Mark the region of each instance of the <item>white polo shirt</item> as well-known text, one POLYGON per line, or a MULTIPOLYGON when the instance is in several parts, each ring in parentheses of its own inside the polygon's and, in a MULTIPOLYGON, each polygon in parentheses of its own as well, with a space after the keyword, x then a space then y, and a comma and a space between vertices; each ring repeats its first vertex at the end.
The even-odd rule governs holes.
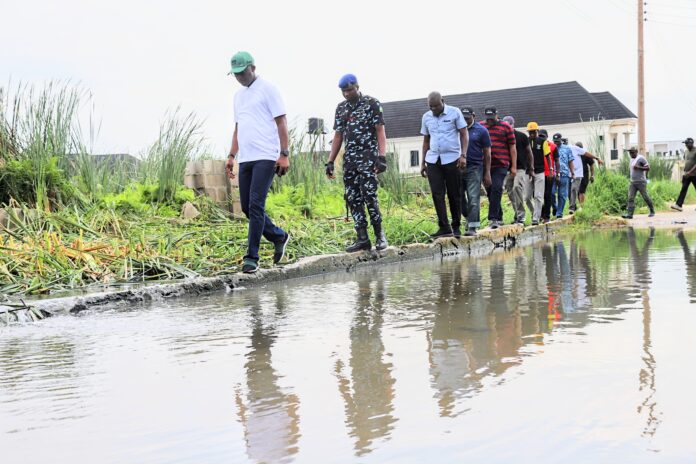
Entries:
POLYGON ((280 142, 277 125, 274 118, 286 114, 285 106, 279 92, 276 87, 258 76, 249 87, 244 87, 237 92, 234 97, 234 115, 237 126, 237 137, 239 149, 237 156, 237 163, 261 160, 277 161, 280 150, 280 142))

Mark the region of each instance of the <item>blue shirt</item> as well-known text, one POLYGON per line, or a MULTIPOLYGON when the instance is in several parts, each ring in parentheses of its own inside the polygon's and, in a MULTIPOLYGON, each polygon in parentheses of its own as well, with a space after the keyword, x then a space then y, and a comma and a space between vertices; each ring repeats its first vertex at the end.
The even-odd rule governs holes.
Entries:
POLYGON ((487 129, 477 122, 473 122, 472 126, 468 128, 469 140, 466 156, 467 166, 482 166, 484 157, 483 153, 483 149, 492 147, 489 133, 487 129))
POLYGON ((569 162, 574 160, 574 155, 571 147, 563 143, 558 149, 560 166, 560 176, 570 177, 570 173, 569 162))
POLYGON ((460 109, 445 104, 443 112, 437 117, 430 110, 424 114, 422 119, 421 134, 425 136, 430 136, 430 147, 426 155, 425 159, 427 163, 436 163, 440 159, 441 164, 448 164, 456 161, 461 155, 461 146, 459 129, 466 128, 466 123, 460 109))

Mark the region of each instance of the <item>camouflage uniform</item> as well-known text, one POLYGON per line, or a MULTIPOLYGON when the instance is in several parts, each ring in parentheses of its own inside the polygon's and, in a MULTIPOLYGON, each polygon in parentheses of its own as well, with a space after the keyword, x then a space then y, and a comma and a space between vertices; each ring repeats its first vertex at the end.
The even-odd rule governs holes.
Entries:
POLYGON ((344 142, 345 152, 344 156, 343 175, 346 199, 352 214, 356 229, 367 228, 367 219, 365 213, 365 204, 370 217, 370 221, 373 226, 382 224, 377 195, 378 182, 375 168, 378 152, 376 125, 384 125, 383 112, 380 102, 375 98, 361 94, 358 101, 353 105, 347 101, 341 102, 336 109, 334 129, 342 134, 344 142))

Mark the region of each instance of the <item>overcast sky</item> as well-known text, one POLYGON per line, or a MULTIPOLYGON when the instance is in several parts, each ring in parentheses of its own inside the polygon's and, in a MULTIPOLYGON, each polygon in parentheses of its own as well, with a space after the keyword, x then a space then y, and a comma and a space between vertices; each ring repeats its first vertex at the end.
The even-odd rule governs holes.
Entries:
MULTIPOLYGON (((302 0, 241 2, 157 0, 122 0, 116 3, 97 0, 2 0, 2 24, 0 28, 0 86, 20 82, 40 84, 50 79, 71 79, 92 92, 95 116, 102 123, 96 152, 139 152, 157 136, 157 130, 167 110, 180 106, 205 120, 204 130, 213 151, 222 156, 228 151, 233 125, 232 97, 239 84, 227 74, 231 55, 239 49, 253 53, 259 74, 276 84, 284 95, 290 120, 303 129, 309 116, 323 117, 330 127, 335 106, 341 99, 336 80, 347 71, 357 74, 363 91, 383 101, 424 97, 434 89, 446 94, 491 90, 576 80, 589 91, 610 91, 637 114, 636 41, 636 1, 626 0, 576 0, 392 2, 365 1, 339 2, 302 0)), ((651 0, 647 6, 646 47, 647 141, 681 139, 696 135, 696 41, 688 26, 696 21, 696 0, 651 0)))

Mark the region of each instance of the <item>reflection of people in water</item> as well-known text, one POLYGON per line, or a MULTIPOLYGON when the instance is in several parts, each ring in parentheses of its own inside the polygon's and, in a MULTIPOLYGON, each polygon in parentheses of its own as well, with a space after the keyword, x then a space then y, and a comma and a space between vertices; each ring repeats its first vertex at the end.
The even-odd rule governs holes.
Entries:
MULTIPOLYGON (((519 312, 515 309, 510 311, 504 286, 505 280, 505 263, 499 260, 490 264, 490 283, 484 286, 480 262, 472 265, 444 267, 440 270, 440 290, 435 311, 432 331, 428 335, 428 347, 431 379, 442 417, 455 417, 465 410, 456 410, 458 400, 482 388, 481 380, 488 375, 502 373, 513 363, 501 363, 501 357, 517 356, 517 350, 521 344, 519 312)), ((516 266, 524 263, 518 260, 516 266)))
POLYGON ((392 415, 395 381, 392 375, 392 364, 384 360, 385 350, 381 335, 383 319, 385 293, 383 280, 372 281, 368 276, 359 276, 358 281, 358 295, 354 320, 350 332, 350 379, 346 377, 344 364, 340 359, 336 362, 335 371, 339 384, 339 390, 345 404, 346 420, 351 435, 355 440, 356 456, 365 455, 372 451, 371 445, 376 440, 383 438, 388 439, 397 419, 392 415))
MULTIPOLYGON (((502 358, 516 356, 518 348, 522 345, 520 326, 519 311, 516 306, 519 296, 514 294, 517 289, 511 289, 506 295, 505 288, 505 261, 499 259, 491 263, 490 268, 490 272, 491 294, 488 300, 490 310, 495 314, 495 336, 497 357, 502 358)), ((500 373, 509 366, 502 366, 499 369, 500 373)), ((515 274, 521 270, 517 267, 514 267, 515 274)))
POLYGON ((692 251, 688 243, 682 230, 678 230, 677 237, 683 250, 686 268, 686 273, 688 292, 690 300, 690 303, 696 303, 696 252, 692 251))
POLYGON ((633 273, 636 283, 640 284, 641 289, 646 288, 652 282, 649 265, 649 250, 655 235, 655 230, 652 226, 649 231, 649 235, 641 247, 639 248, 637 241, 636 233, 633 228, 629 228, 627 233, 630 255, 632 259, 633 273))
POLYGON ((248 295, 252 313, 251 349, 246 356, 246 400, 238 387, 236 393, 236 400, 240 420, 244 427, 248 456, 253 460, 260 463, 278 462, 298 452, 299 426, 299 417, 298 412, 299 400, 296 395, 284 392, 278 384, 278 377, 272 365, 271 349, 277 337, 275 324, 278 318, 282 317, 285 306, 283 292, 278 290, 275 313, 265 315, 257 293, 248 295))
POLYGON ((647 238, 641 247, 638 246, 636 234, 634 228, 629 228, 627 232, 630 256, 632 262, 634 278, 640 289, 643 309, 643 353, 641 358, 643 365, 639 373, 639 391, 645 391, 643 400, 637 409, 638 414, 646 416, 646 423, 642 435, 646 437, 654 436, 661 422, 660 415, 656 399, 656 359, 652 353, 651 334, 651 311, 649 295, 648 291, 652 282, 649 264, 649 253, 655 234, 655 229, 651 227, 647 238))
POLYGON ((461 271, 459 266, 444 267, 439 271, 440 287, 436 304, 432 332, 428 334, 428 347, 430 370, 433 387, 436 391, 441 417, 455 417, 454 407, 457 398, 467 391, 468 376, 476 367, 476 362, 472 355, 474 337, 479 339, 478 347, 482 356, 491 351, 488 342, 489 334, 483 302, 483 287, 477 265, 469 266, 470 278, 462 286, 461 271), (457 298, 458 292, 471 296, 473 301, 457 298))

